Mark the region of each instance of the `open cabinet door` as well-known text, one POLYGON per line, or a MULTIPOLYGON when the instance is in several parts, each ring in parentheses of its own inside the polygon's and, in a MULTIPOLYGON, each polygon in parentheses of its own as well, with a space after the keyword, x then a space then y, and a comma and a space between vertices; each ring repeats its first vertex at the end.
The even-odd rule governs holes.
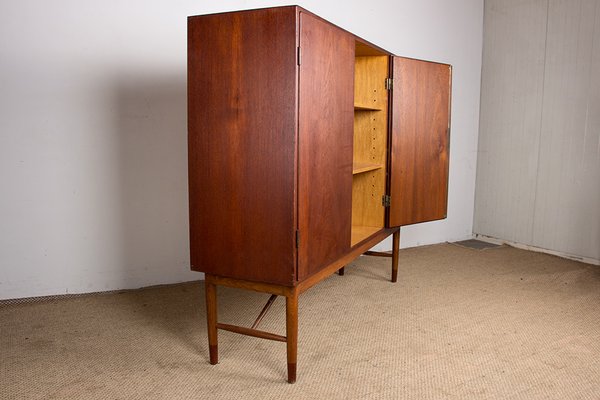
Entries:
POLYGON ((446 218, 447 210, 450 100, 451 80, 451 65, 441 64, 393 56, 392 67, 393 86, 392 91, 391 116, 390 193, 391 199, 388 217, 388 227, 394 227, 446 218))

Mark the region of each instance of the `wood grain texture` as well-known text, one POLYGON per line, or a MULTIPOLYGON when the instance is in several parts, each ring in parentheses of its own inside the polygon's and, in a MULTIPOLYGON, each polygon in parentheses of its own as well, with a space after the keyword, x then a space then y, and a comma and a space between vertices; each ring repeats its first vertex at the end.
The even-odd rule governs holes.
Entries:
POLYGON ((354 85, 354 101, 355 107, 368 109, 387 110, 388 105, 387 98, 387 91, 385 88, 385 80, 388 76, 388 56, 357 56, 355 60, 354 85))
POLYGON ((372 251, 368 251, 363 254, 363 255, 372 256, 382 257, 391 258, 393 257, 393 253, 387 252, 372 251))
POLYGON ((381 227, 355 225, 352 227, 351 242, 351 246, 355 246, 372 235, 376 233, 382 229, 381 227))
POLYGON ((221 277, 216 275, 206 274, 205 277, 206 282, 217 285, 254 291, 262 293, 268 293, 280 296, 288 296, 294 288, 290 286, 256 282, 233 278, 221 277))
POLYGON ((287 358, 288 383, 296 383, 297 363, 298 331, 298 298, 299 294, 298 290, 294 289, 286 298, 286 336, 287 358))
POLYGON ((298 283, 297 288, 300 294, 306 291, 323 280, 351 262, 358 257, 393 233, 397 229, 389 229, 385 228, 378 231, 352 248, 340 258, 325 266, 320 270, 306 279, 298 283))
POLYGON ((207 329, 209 344, 209 358, 210 364, 214 365, 218 363, 218 339, 217 322, 218 314, 216 285, 208 281, 205 281, 205 298, 207 313, 207 329))
POLYGON ((353 176, 352 197, 352 224, 353 230, 357 227, 371 227, 382 228, 384 225, 385 209, 382 204, 382 197, 385 192, 385 181, 386 176, 384 168, 374 170, 353 176))
POLYGON ((188 22, 188 132, 191 263, 194 270, 254 281, 292 285, 295 279, 295 216, 296 188, 295 159, 297 95, 296 35, 296 7, 279 8, 191 17, 188 22))
MULTIPOLYGON (((385 211, 381 200, 386 190, 387 145, 388 129, 388 92, 385 87, 385 79, 389 76, 388 56, 361 56, 355 58, 354 89, 354 146, 353 153, 354 163, 358 165, 367 164, 373 164, 383 166, 353 177, 352 196, 352 230, 351 245, 355 245, 370 235, 369 234, 382 228, 385 222, 385 211), (376 109, 380 111, 364 111, 368 108, 376 109)), ((358 47, 357 51, 367 51, 358 47)))
POLYGON ((278 295, 272 294, 263 308, 255 320, 252 326, 251 327, 252 329, 256 329, 262 320, 268 312, 272 306, 278 295))
POLYGON ((396 230, 393 235, 392 256, 392 264, 391 283, 397 283, 398 269, 399 253, 400 239, 400 229, 396 230))
POLYGON ((357 37, 357 40, 355 46, 355 54, 357 57, 370 56, 389 56, 390 53, 376 46, 371 43, 367 42, 362 39, 357 37))
POLYGON ((299 150, 298 223, 300 234, 300 245, 298 251, 298 280, 302 280, 318 271, 324 266, 341 257, 349 250, 350 242, 352 180, 353 75, 354 57, 354 38, 348 33, 309 14, 300 12, 300 33, 301 61, 299 83, 299 150))
POLYGON ((386 166, 383 164, 361 163, 358 163, 354 162, 353 165, 353 175, 359 174, 367 172, 384 168, 386 166))
POLYGON ((221 323, 217 323, 217 328, 223 330, 244 335, 270 340, 278 341, 282 342, 286 342, 286 337, 268 332, 252 328, 243 327, 235 325, 221 323))
POLYGON ((391 205, 389 212, 389 226, 399 226, 446 218, 448 184, 449 126, 449 116, 451 67, 447 65, 397 57, 393 57, 393 69, 394 87, 392 93, 392 105, 390 183, 391 205))

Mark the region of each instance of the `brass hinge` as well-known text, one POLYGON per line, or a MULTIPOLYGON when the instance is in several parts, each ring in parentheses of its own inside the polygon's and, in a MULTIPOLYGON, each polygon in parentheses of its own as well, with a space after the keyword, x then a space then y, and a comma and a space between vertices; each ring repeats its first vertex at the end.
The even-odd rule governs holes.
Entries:
POLYGON ((383 207, 390 207, 391 205, 391 196, 389 195, 383 195, 382 198, 382 203, 383 207))
POLYGON ((385 81, 385 89, 388 90, 392 90, 393 88, 393 79, 391 78, 386 78, 385 81))
POLYGON ((300 234, 299 230, 296 230, 296 248, 299 248, 300 240, 300 234))
POLYGON ((297 49, 297 64, 300 65, 301 65, 301 47, 298 46, 297 49))

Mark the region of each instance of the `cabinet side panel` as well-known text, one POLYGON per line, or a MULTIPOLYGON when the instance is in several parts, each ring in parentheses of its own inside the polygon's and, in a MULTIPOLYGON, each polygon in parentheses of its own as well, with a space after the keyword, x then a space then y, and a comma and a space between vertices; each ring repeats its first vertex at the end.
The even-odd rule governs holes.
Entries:
POLYGON ((296 7, 287 7, 192 17, 188 21, 188 130, 191 259, 192 269, 222 276, 270 283, 293 284, 295 277, 295 169, 297 72, 296 57, 296 7))
POLYGON ((298 279, 302 280, 349 251, 350 243, 352 196, 353 87, 354 75, 354 38, 346 32, 313 16, 300 12, 300 36, 301 58, 299 86, 299 177, 298 218, 300 238, 298 253, 298 279))
POLYGON ((393 57, 393 77, 392 102, 390 182, 391 205, 389 213, 389 226, 392 227, 446 218, 447 207, 449 148, 449 118, 451 69, 449 65, 409 59, 393 57))

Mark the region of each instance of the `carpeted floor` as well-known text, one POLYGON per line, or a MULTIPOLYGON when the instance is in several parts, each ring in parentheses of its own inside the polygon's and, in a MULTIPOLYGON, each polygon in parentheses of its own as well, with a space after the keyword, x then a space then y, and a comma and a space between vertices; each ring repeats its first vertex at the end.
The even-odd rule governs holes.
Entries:
MULTIPOLYGON (((389 283, 389 259, 363 256, 347 268, 345 276, 332 276, 300 297, 298 383, 286 384, 285 344, 220 331, 220 365, 209 366, 204 314, 204 292, 200 282, 130 291, 0 305, 0 399, 528 399, 600 399, 600 268, 543 254, 503 247, 482 251, 446 244, 401 250, 399 283, 389 283)), ((219 321, 250 326, 269 295, 219 288, 219 321)), ((279 297, 260 327, 284 335, 284 300, 279 297)))

